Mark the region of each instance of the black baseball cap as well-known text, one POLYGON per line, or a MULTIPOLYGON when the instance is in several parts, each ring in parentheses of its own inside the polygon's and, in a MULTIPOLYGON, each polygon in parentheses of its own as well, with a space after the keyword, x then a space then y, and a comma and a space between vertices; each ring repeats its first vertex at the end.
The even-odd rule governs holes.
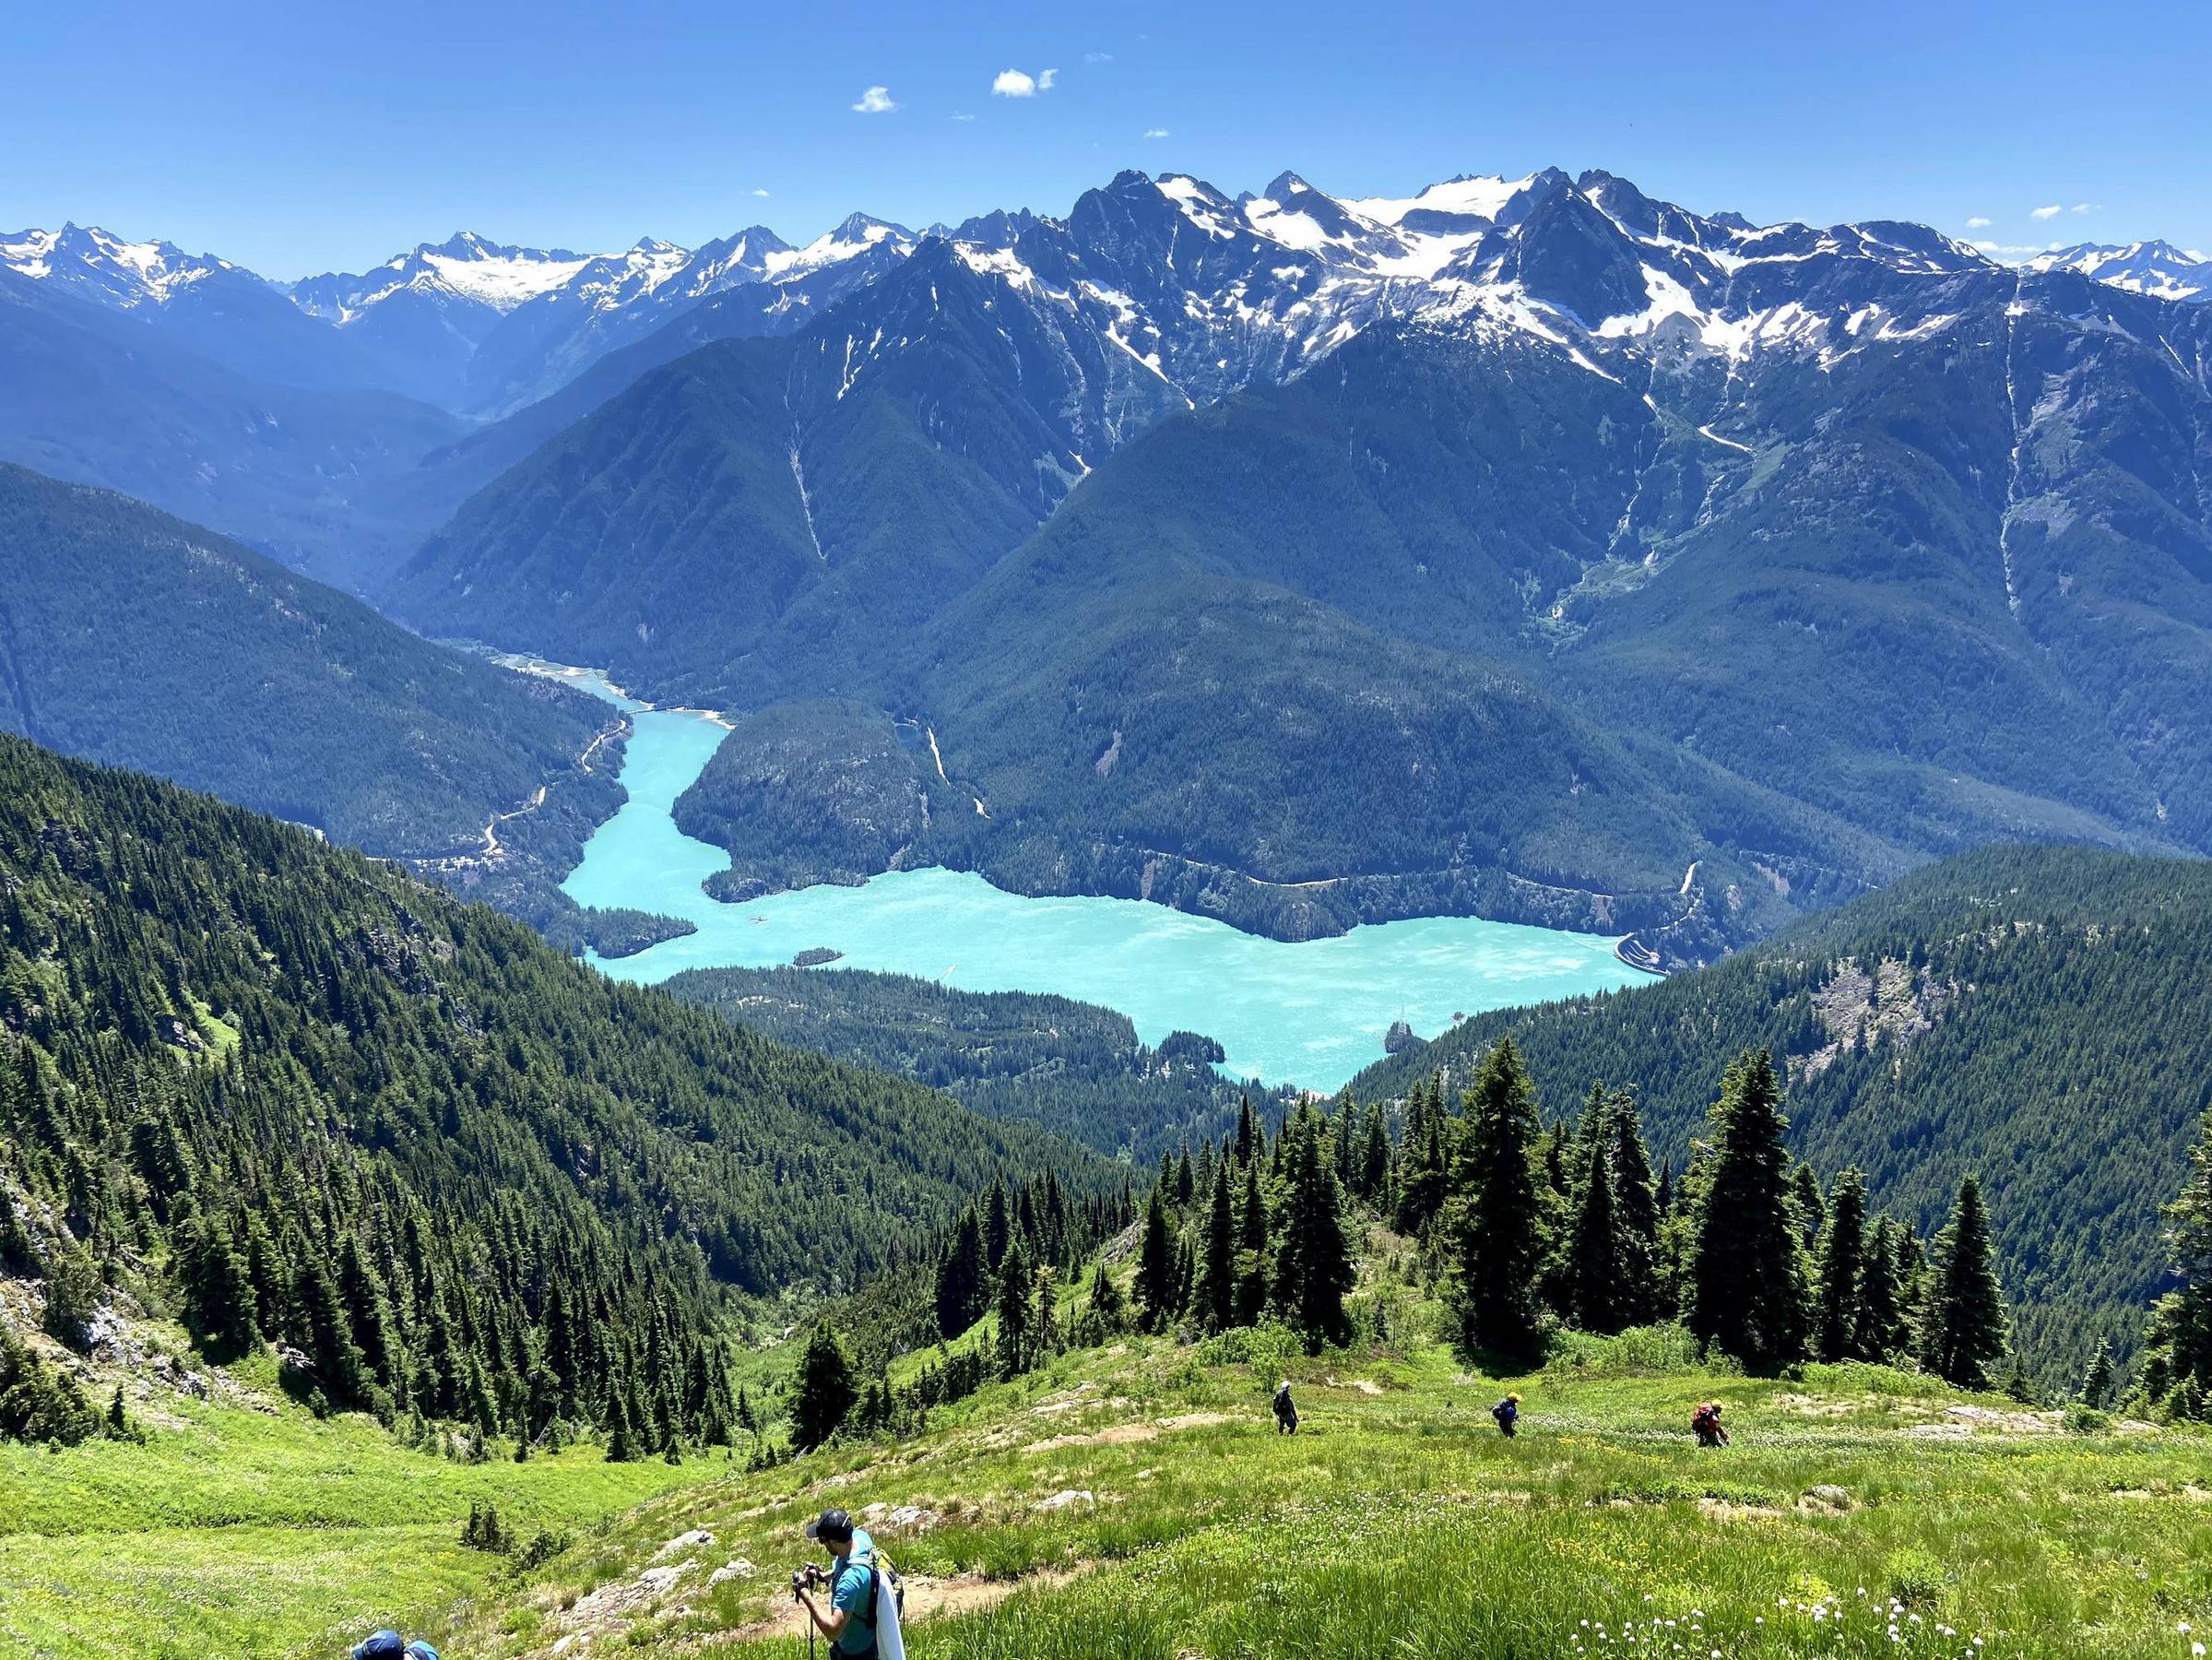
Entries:
POLYGON ((823 1512, 821 1516, 806 1524, 805 1536, 810 1540, 826 1538, 834 1541, 850 1541, 854 1530, 850 1515, 843 1510, 833 1509, 823 1512))

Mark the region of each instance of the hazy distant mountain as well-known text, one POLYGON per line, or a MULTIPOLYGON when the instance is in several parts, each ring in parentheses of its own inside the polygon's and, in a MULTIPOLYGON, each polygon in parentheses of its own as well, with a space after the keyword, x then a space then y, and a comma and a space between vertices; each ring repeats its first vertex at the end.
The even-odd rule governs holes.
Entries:
POLYGON ((2115 245, 2084 243, 2040 255, 2028 262, 2029 268, 2040 271, 2067 269, 2134 291, 2171 300, 2203 300, 2212 296, 2212 258, 2194 250, 2182 250, 2163 241, 2152 240, 2115 245))
MULTIPOLYGON (((384 564, 451 509, 451 499, 433 498, 410 513, 396 482, 463 430, 464 422, 442 411, 389 392, 308 387, 244 375, 194 350, 136 309, 79 299, 59 286, 0 268, 0 457, 59 477, 115 489, 252 543, 302 567, 335 574, 348 566, 384 564)), ((292 326, 324 328, 278 299, 292 326)))
POLYGON ((130 316, 167 342, 200 355, 247 379, 322 389, 362 389, 387 385, 372 355, 290 303, 281 292, 250 271, 209 255, 188 255, 167 242, 131 243, 101 229, 69 224, 57 231, 31 231, 0 235, 0 267, 50 293, 130 316))

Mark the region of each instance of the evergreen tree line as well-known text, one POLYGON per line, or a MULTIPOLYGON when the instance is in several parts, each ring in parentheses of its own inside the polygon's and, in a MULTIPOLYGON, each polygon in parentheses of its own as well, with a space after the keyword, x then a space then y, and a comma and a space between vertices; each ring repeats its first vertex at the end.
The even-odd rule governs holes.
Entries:
POLYGON ((1395 1227, 1416 1239, 1445 1276, 1462 1346, 1517 1364, 1535 1360, 1555 1328, 1611 1334, 1635 1325, 1679 1321, 1709 1348, 1764 1372, 1810 1359, 1915 1365, 1963 1388, 1989 1388, 2008 1352, 2006 1307, 1997 1277, 1989 1216, 1973 1176, 1960 1182, 1946 1227, 1926 1244, 1904 1222, 1871 1212, 1863 1173, 1847 1168, 1825 1189, 1812 1168, 1789 1155, 1778 1080, 1765 1050, 1745 1050, 1732 1066, 1680 1177, 1666 1164, 1653 1173, 1634 1091, 1592 1084, 1579 1113, 1548 1128, 1540 1121, 1535 1085, 1511 1038, 1489 1049, 1454 1113, 1433 1077, 1409 1096, 1383 1198, 1395 1227))
POLYGON ((2167 1287, 2159 1208, 2183 1185, 2199 1121, 2212 1092, 2212 864, 2070 848, 1992 848, 1943 861, 1699 971, 1616 992, 1473 1015, 1429 1043, 1382 1061, 1352 1083, 1359 1098, 1406 1099, 1437 1070, 1455 1100, 1500 1037, 1511 1036, 1536 1078, 1545 1121, 1571 1116, 1590 1078, 1634 1080, 1653 1159, 1684 1166, 1729 1066, 1746 1047, 1767 1048, 1786 1086, 1792 1149, 1824 1173, 1861 1168, 1873 1206, 1931 1236, 1944 1225, 1964 1173, 1980 1168, 2014 1314, 2013 1343, 2043 1389, 2068 1389, 2108 1341, 2122 1369, 2135 1372, 2145 1308, 2167 1287))
MULTIPOLYGON (((843 1290, 900 1261, 1000 1169, 1023 1179, 1057 1162, 1094 1198, 1112 1175, 1023 1125, 992 1125, 912 1085, 770 1044, 656 992, 618 986, 562 958, 517 925, 298 831, 141 777, 68 764, 0 736, 0 1260, 44 1282, 47 1329, 66 1344, 86 1344, 101 1305, 116 1295, 183 1319, 212 1359, 277 1344, 287 1385, 313 1405, 456 1423, 530 1441, 557 1422, 597 1429, 621 1456, 727 1439, 733 1420, 720 1335, 753 1293, 843 1290)), ((51 1438, 52 1401, 6 1432, 51 1438)), ((34 1370, 11 1358, 9 1389, 34 1370)))
MULTIPOLYGON (((865 1334, 872 1348, 872 1376, 832 1320, 817 1321, 793 1384, 790 1414, 794 1448, 809 1450, 841 1431, 917 1430, 931 1408, 964 1398, 990 1380, 1017 1377, 1071 1346, 1092 1346, 1122 1326, 1120 1295, 1100 1262, 1091 1285, 1089 1304, 1079 1320, 1064 1322, 1059 1306, 1066 1277, 1128 1226, 1134 1207, 1129 1190, 1072 1201, 1055 1172, 1011 1188, 996 1178, 978 1202, 966 1207, 939 1242, 927 1300, 917 1319, 870 1320, 860 1307, 846 1310, 845 1325, 865 1334), (940 1351, 910 1385, 893 1387, 887 1378, 889 1358, 933 1339, 940 1351), (990 1342, 953 1353, 945 1346, 988 1315, 994 1321, 990 1342)), ((880 1310, 918 1286, 916 1276, 880 1286, 859 1301, 880 1310)))

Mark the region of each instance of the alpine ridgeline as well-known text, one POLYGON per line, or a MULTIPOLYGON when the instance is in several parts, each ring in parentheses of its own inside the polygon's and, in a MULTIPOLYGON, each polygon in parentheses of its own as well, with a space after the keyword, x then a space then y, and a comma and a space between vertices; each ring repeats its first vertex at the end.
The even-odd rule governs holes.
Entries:
MULTIPOLYGON (((835 765, 868 824, 798 825, 809 859, 844 840, 846 870, 932 861, 977 869, 1018 891, 1142 895, 1290 938, 1437 909, 1630 932, 1641 961, 1690 964, 1960 847, 2000 838, 2078 840, 2148 849, 2212 848, 2212 311, 2063 270, 2014 269, 1917 225, 1767 226, 1657 203, 1608 173, 1456 181, 1403 200, 1336 201, 1291 175, 1236 200, 1189 178, 1124 173, 1071 212, 929 238, 795 334, 715 341, 642 376, 479 493, 390 585, 392 603, 420 625, 602 664, 645 694, 780 715, 770 734, 797 767, 835 765), (891 741, 896 721, 935 741, 933 756, 891 741)), ((702 782, 684 810, 700 824, 749 819, 744 764, 702 782)), ((790 880, 793 845, 732 836, 739 879, 790 880)), ((727 294, 686 314, 686 343, 707 334, 727 294)))

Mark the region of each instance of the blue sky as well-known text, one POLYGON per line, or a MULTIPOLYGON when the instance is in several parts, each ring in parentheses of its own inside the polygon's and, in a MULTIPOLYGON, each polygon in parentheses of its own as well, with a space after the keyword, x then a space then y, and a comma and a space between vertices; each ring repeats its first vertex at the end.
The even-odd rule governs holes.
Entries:
POLYGON ((1122 5, 1108 7, 501 4, 83 4, 13 7, 0 24, 0 77, 10 104, 0 146, 0 231, 73 219, 223 255, 278 279, 366 265, 463 227, 509 241, 597 251, 654 234, 689 244, 757 220, 801 242, 856 208, 916 225, 1006 205, 1058 212, 1123 166, 1196 172, 1230 191, 1259 188, 1286 165, 1336 195, 1399 194, 1452 173, 1604 167, 1699 210, 1733 208, 1758 220, 1903 217, 2006 246, 2158 235, 2212 252, 2212 5, 2093 4, 1628 5, 1122 5), (1035 83, 1026 98, 992 90, 1007 70, 1035 83))

